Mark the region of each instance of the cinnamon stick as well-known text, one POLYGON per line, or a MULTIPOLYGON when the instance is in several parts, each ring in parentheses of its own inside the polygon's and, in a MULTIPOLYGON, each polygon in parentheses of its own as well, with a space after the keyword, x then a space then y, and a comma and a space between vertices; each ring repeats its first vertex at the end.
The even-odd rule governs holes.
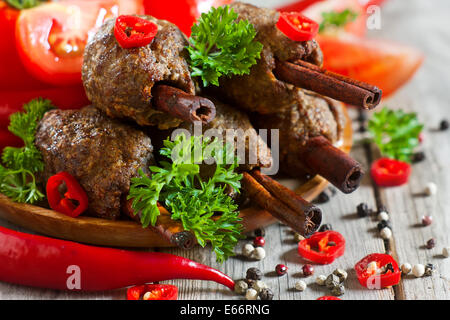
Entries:
POLYGON ((312 172, 319 174, 345 193, 350 193, 357 189, 364 174, 361 164, 339 149, 333 146, 330 141, 322 136, 318 136, 309 139, 306 145, 300 149, 299 161, 300 161, 312 172))
MULTIPOLYGON (((320 225, 321 221, 321 211, 319 208, 309 204, 299 196, 292 192, 284 194, 285 190, 275 181, 265 176, 262 180, 268 189, 267 189, 250 174, 245 171, 243 174, 242 185, 250 199, 261 207, 266 210, 276 218, 304 236, 308 236, 315 232, 320 225), (291 196, 295 196, 295 200, 287 200, 291 196)), ((262 175, 256 174, 255 175, 259 180, 262 175)))
POLYGON ((205 98, 188 94, 181 90, 180 89, 165 85, 159 85, 152 90, 153 97, 153 102, 156 109, 170 114, 175 117, 188 122, 201 121, 203 124, 207 124, 215 118, 216 111, 215 106, 210 100, 205 98))
MULTIPOLYGON (((162 206, 158 205, 160 212, 155 226, 150 226, 155 230, 164 238, 171 243, 183 249, 191 249, 196 243, 196 239, 193 233, 184 230, 181 222, 175 221, 170 218, 171 214, 162 206)), ((127 200, 122 207, 122 211, 128 216, 134 220, 140 223, 140 213, 135 215, 132 208, 132 200, 127 200)))
POLYGON ((346 77, 320 68, 313 64, 300 60, 291 63, 286 61, 282 62, 277 60, 274 72, 275 76, 280 80, 294 85, 301 88, 313 91, 317 93, 349 104, 361 107, 365 109, 374 109, 380 102, 382 94, 381 90, 375 86, 346 77))

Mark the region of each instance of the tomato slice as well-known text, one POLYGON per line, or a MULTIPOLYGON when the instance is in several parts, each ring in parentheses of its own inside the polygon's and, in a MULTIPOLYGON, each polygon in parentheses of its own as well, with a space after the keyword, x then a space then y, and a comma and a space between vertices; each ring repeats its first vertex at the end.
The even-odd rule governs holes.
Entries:
POLYGON ((26 69, 39 80, 55 85, 64 85, 81 83, 81 70, 84 48, 88 40, 106 19, 117 16, 121 14, 140 13, 139 0, 70 0, 64 1, 47 3, 31 9, 21 11, 16 24, 16 46, 22 61, 26 69))
POLYGON ((178 0, 166 1, 144 0, 145 13, 153 16, 159 19, 163 19, 171 22, 178 26, 188 37, 191 33, 191 28, 201 14, 209 11, 212 7, 216 7, 232 3, 232 0, 178 0))
POLYGON ((361 285, 369 289, 380 289, 395 285, 399 283, 401 276, 401 272, 397 263, 389 254, 383 254, 375 253, 367 256, 362 259, 356 264, 354 268, 356 272, 359 281, 361 285), (368 272, 368 268, 369 264, 375 262, 378 268, 385 268, 384 273, 368 272), (390 268, 386 268, 389 264, 390 268))
POLYGON ((294 41, 308 41, 312 39, 316 36, 318 32, 319 26, 316 22, 299 13, 295 12, 282 12, 277 23, 277 28, 289 38, 294 41))
POLYGON ((345 240, 343 236, 339 233, 335 231, 326 231, 324 232, 316 232, 310 237, 299 242, 298 247, 298 251, 300 255, 304 258, 316 263, 321 264, 328 264, 332 263, 335 259, 343 255, 345 251, 345 240))
POLYGON ((383 97, 386 97, 393 93, 408 81, 422 64, 424 56, 415 49, 386 41, 366 39, 362 39, 352 36, 338 37, 340 38, 319 36, 317 38, 324 55, 324 67, 328 70, 377 86, 383 91, 383 97))
POLYGON ((161 284, 146 284, 148 285, 143 285, 131 287, 127 290, 127 300, 178 300, 178 289, 175 285, 161 284))
POLYGON ((380 158, 372 164, 371 169, 371 175, 377 185, 382 187, 386 187, 399 186, 404 184, 408 182, 411 171, 411 167, 408 163, 392 159, 386 158, 380 158))

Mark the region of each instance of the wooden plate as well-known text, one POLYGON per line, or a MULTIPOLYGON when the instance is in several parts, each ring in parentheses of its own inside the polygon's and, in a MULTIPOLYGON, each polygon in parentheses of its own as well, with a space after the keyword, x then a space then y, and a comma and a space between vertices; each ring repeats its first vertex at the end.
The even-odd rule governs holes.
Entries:
MULTIPOLYGON (((24 228, 53 237, 76 241, 90 244, 120 247, 168 247, 173 245, 161 237, 156 232, 148 228, 144 229, 134 221, 114 221, 90 217, 71 218, 55 211, 32 205, 16 203, 0 193, 0 217, 24 228)), ((320 176, 316 176, 307 181, 281 181, 291 187, 306 200, 311 201, 326 188, 328 182, 320 176)), ((242 210, 240 215, 243 219, 243 224, 246 232, 271 224, 277 221, 267 212, 256 207, 242 210)), ((352 129, 351 120, 346 112, 347 124, 339 148, 346 152, 350 151, 352 144, 352 129)))

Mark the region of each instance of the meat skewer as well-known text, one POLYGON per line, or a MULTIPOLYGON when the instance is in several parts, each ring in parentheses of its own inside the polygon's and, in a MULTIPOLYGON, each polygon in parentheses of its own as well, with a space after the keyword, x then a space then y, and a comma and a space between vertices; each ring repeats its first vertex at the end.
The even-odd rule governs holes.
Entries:
POLYGON ((184 121, 201 121, 206 124, 213 119, 215 114, 215 106, 205 98, 195 96, 195 82, 191 77, 189 67, 186 61, 186 52, 185 47, 188 43, 181 31, 175 25, 163 20, 159 20, 149 16, 140 16, 158 25, 158 33, 150 44, 146 46, 128 49, 121 48, 114 35, 115 18, 105 22, 89 42, 85 48, 82 72, 82 78, 86 93, 90 101, 109 116, 115 118, 131 119, 141 126, 157 126, 161 129, 175 127, 184 121))

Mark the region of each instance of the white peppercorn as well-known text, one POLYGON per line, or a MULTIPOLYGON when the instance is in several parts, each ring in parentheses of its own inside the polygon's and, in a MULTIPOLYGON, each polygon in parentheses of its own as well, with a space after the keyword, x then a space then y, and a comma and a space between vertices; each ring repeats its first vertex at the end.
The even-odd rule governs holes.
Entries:
POLYGON ((418 278, 423 276, 425 272, 425 266, 421 264, 415 264, 412 269, 412 274, 413 272, 414 276, 418 278))
POLYGON ((303 291, 305 290, 307 286, 305 282, 301 280, 300 280, 295 283, 295 289, 299 291, 303 291))
POLYGON ((254 282, 251 287, 257 291, 259 294, 262 290, 263 289, 268 288, 268 286, 262 281, 258 280, 254 282))
POLYGON ((450 257, 450 247, 444 247, 442 251, 442 255, 446 258, 450 257))
POLYGON ((384 228, 380 231, 380 235, 383 239, 388 240, 392 237, 392 232, 390 228, 386 227, 384 228))
POLYGON ((315 283, 321 286, 324 286, 325 284, 325 282, 327 278, 325 275, 318 275, 316 278, 315 282, 317 282, 315 283))
POLYGON ((405 263, 401 265, 401 270, 404 275, 405 275, 409 274, 412 270, 412 268, 411 264, 407 263, 405 263))
POLYGON ((348 274, 345 270, 338 268, 334 270, 333 273, 335 275, 339 278, 339 280, 341 283, 345 281, 347 279, 348 275, 348 274))
POLYGON ((326 279, 325 284, 327 288, 332 289, 340 284, 340 280, 339 277, 333 274, 330 274, 326 279))
POLYGON ((250 257, 250 256, 255 249, 253 245, 251 243, 247 243, 243 246, 242 250, 242 254, 246 257, 250 257))
POLYGON ((257 300, 258 296, 258 292, 254 289, 251 288, 246 291, 245 298, 248 300, 257 300))
POLYGON ((250 256, 252 258, 257 260, 261 260, 265 258, 266 254, 265 249, 262 247, 258 247, 254 249, 250 256))
POLYGON ((389 214, 385 211, 381 211, 378 215, 377 217, 379 221, 384 221, 382 220, 388 221, 389 219, 389 214))
POLYGON ((236 281, 234 289, 236 293, 241 295, 245 294, 248 288, 248 284, 243 280, 239 280, 237 281, 236 281))
POLYGON ((425 187, 424 192, 427 196, 431 196, 436 194, 437 192, 437 185, 435 183, 431 182, 429 182, 425 187))

